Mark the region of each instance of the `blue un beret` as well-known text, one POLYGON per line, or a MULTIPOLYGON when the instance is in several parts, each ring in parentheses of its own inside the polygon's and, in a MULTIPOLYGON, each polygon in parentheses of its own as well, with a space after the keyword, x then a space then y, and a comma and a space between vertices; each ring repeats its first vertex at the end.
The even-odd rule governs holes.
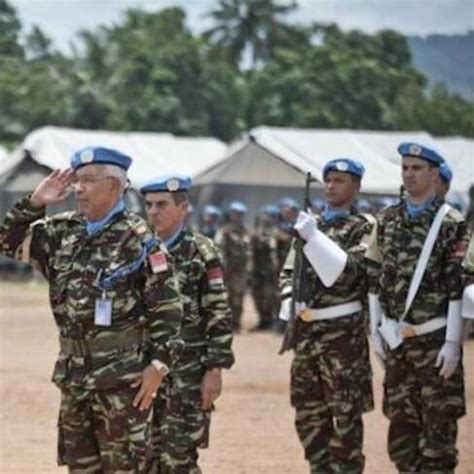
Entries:
POLYGON ((229 212, 245 213, 247 212, 247 208, 245 204, 239 201, 234 201, 229 204, 228 209, 229 212))
POLYGON ((205 205, 203 209, 203 214, 212 216, 219 217, 221 216, 221 212, 219 208, 213 205, 205 205))
POLYGON ((326 178, 327 173, 331 171, 336 171, 348 173, 354 175, 359 178, 362 178, 365 172, 365 167, 360 161, 348 158, 339 158, 328 161, 324 167, 323 172, 323 178, 326 178))
POLYGON ((447 163, 448 162, 444 162, 440 164, 439 169, 439 173, 442 178, 445 182, 450 183, 453 177, 453 174, 451 169, 447 163))
POLYGON ((127 171, 132 162, 132 158, 116 150, 103 147, 89 146, 74 153, 71 158, 71 167, 76 170, 83 166, 91 164, 108 164, 117 166, 127 171))
POLYGON ((423 159, 432 163, 438 166, 445 161, 443 157, 435 150, 422 145, 417 143, 408 142, 404 142, 398 146, 398 150, 399 154, 403 157, 413 157, 423 159))
POLYGON ((151 192, 169 192, 188 191, 192 184, 191 176, 176 174, 171 175, 166 175, 155 178, 151 180, 140 188, 140 193, 145 194, 151 192))
POLYGON ((265 214, 267 214, 273 216, 278 216, 279 214, 279 207, 273 204, 269 204, 269 205, 262 206, 260 209, 260 213, 265 214))
POLYGON ((288 207, 289 208, 298 210, 299 209, 299 205, 297 201, 294 199, 290 197, 284 197, 279 201, 279 205, 280 209, 284 207, 288 207))

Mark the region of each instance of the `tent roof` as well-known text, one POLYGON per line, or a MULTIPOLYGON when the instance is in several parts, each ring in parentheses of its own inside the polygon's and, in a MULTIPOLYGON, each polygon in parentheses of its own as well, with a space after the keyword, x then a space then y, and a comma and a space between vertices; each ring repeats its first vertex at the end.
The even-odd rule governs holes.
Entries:
POLYGON ((226 145, 217 139, 205 137, 177 137, 167 133, 93 131, 47 126, 38 129, 27 135, 21 145, 5 159, 0 161, 0 176, 22 161, 26 150, 36 162, 51 169, 58 168, 67 168, 69 164, 69 159, 73 152, 85 146, 92 145, 98 145, 115 148, 133 157, 133 161, 128 174, 133 184, 139 184, 156 175, 172 173, 190 174, 193 178, 197 173, 221 160, 224 156, 226 145))
MULTIPOLYGON (((474 140, 463 138, 435 138, 425 132, 402 132, 299 129, 262 126, 254 129, 235 142, 229 147, 225 161, 211 167, 196 178, 197 184, 207 182, 206 176, 211 174, 223 183, 246 184, 248 180, 248 173, 237 173, 231 163, 233 157, 239 158, 243 150, 251 141, 301 173, 311 172, 318 180, 322 181, 322 171, 325 163, 330 159, 340 157, 355 157, 364 163, 366 171, 363 181, 363 192, 375 193, 397 194, 401 183, 400 170, 400 157, 397 151, 398 144, 403 141, 415 141, 437 147, 443 154, 453 169, 454 176, 452 189, 465 194, 474 180, 474 140), (226 167, 233 172, 226 173, 226 167), (214 172, 219 167, 219 173, 214 172)), ((273 185, 267 178, 268 173, 263 165, 260 178, 264 184, 273 185)), ((289 176, 288 185, 293 185, 293 176, 289 176)), ((281 185, 281 180, 274 185, 281 185)))

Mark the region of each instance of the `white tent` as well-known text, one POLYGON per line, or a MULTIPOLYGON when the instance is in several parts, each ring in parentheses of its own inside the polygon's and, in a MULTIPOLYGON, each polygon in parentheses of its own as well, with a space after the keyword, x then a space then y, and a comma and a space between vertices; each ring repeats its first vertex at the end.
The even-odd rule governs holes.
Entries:
MULTIPOLYGON (((400 156, 397 151, 398 145, 404 141, 413 141, 436 147, 443 155, 452 167, 454 176, 451 187, 451 193, 461 197, 464 205, 468 205, 468 190, 474 183, 474 140, 463 138, 435 138, 425 132, 402 132, 302 129, 270 127, 262 127, 253 129, 231 145, 224 160, 210 167, 195 178, 195 185, 201 188, 199 199, 200 203, 207 201, 218 202, 224 196, 241 199, 254 208, 270 201, 275 201, 287 193, 301 200, 304 177, 308 171, 321 183, 324 164, 330 159, 340 157, 351 157, 359 159, 365 165, 366 171, 362 184, 362 192, 368 195, 398 195, 401 184, 400 156)), ((316 194, 320 194, 321 190, 315 190, 316 194)))
POLYGON ((150 178, 154 175, 170 173, 183 173, 193 176, 222 159, 227 145, 217 139, 204 137, 177 137, 167 133, 137 132, 119 132, 80 130, 48 126, 36 130, 27 135, 21 145, 8 157, 0 163, 0 177, 21 163, 27 154, 37 163, 49 169, 68 167, 71 154, 84 146, 93 145, 99 145, 117 149, 131 156, 134 160, 128 174, 133 184, 138 184, 150 178))
POLYGON ((323 166, 329 159, 339 157, 352 157, 361 160, 365 166, 366 172, 363 181, 363 191, 367 193, 384 194, 397 194, 401 185, 400 168, 400 157, 397 152, 397 145, 404 141, 413 141, 437 147, 452 167, 454 175, 451 188, 465 196, 469 188, 474 182, 474 140, 463 138, 435 138, 424 132, 402 132, 298 129, 270 127, 257 127, 229 147, 226 159, 201 173, 194 181, 198 184, 259 184, 263 186, 302 186, 302 175, 309 171, 321 182, 323 166))
POLYGON ((68 168, 71 154, 86 145, 99 145, 114 148, 131 156, 133 161, 128 174, 133 185, 137 186, 154 176, 171 173, 181 173, 193 176, 222 160, 225 155, 226 145, 217 139, 205 137, 179 137, 166 133, 91 131, 47 126, 36 130, 27 135, 21 145, 9 155, 0 161, 0 189, 2 200, 1 215, 21 195, 31 191, 45 175, 55 168, 68 168))

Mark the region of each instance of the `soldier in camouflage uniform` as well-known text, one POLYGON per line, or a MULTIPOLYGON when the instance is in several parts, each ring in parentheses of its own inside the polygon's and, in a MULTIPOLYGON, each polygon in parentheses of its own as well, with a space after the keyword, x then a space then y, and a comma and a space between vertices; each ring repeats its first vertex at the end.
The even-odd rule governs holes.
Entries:
POLYGON ((278 279, 279 265, 277 251, 276 228, 278 213, 278 206, 267 205, 263 207, 259 213, 257 225, 251 241, 252 249, 252 292, 256 307, 260 317, 259 323, 256 329, 264 330, 272 328, 273 323, 279 307, 279 298, 278 279))
MULTIPOLYGON (((362 414, 373 409, 371 373, 363 312, 367 282, 364 254, 373 225, 355 210, 354 199, 359 190, 364 168, 358 161, 343 158, 329 161, 323 171, 324 189, 328 205, 319 218, 301 211, 294 227, 304 241, 304 270, 301 280, 303 284, 303 301, 296 302, 297 311, 295 356, 291 367, 291 402, 296 411, 296 428, 312 473, 361 473, 364 467, 362 414)), ((292 292, 291 281, 295 252, 294 247, 286 260, 281 277, 283 302, 280 317, 285 318, 292 292)))
POLYGON ((210 421, 213 403, 220 394, 222 387, 222 369, 232 367, 234 359, 231 347, 232 339, 232 320, 227 300, 227 294, 223 279, 223 269, 215 246, 211 240, 184 224, 188 206, 188 192, 192 180, 187 176, 173 175, 156 178, 140 189, 145 198, 148 220, 168 248, 179 276, 184 309, 184 315, 181 335, 185 342, 185 349, 166 386, 166 391, 161 392, 155 404, 153 423, 154 453, 149 473, 170 474, 197 474, 201 472, 197 464, 198 448, 208 448, 210 421))
POLYGON ((290 249, 293 236, 292 231, 295 222, 299 211, 298 203, 292 198, 287 197, 280 200, 279 204, 280 212, 280 220, 276 237, 277 237, 277 249, 279 264, 279 272, 282 268, 290 249))
POLYGON ((225 272, 225 279, 228 287, 229 303, 233 320, 234 330, 239 330, 241 325, 241 318, 243 306, 243 300, 249 281, 252 269, 251 264, 251 236, 244 223, 244 217, 247 211, 246 207, 242 202, 234 201, 229 205, 228 212, 229 222, 220 229, 216 234, 215 241, 220 249, 222 255, 225 272))
POLYGON ((400 472, 453 473, 458 461, 456 448, 457 420, 465 414, 463 371, 461 361, 462 327, 461 313, 462 275, 461 266, 466 250, 468 235, 464 218, 458 211, 446 205, 436 195, 436 182, 443 159, 435 150, 413 143, 402 143, 398 149, 402 157, 402 179, 408 194, 406 201, 384 209, 377 217, 378 225, 374 240, 367 253, 372 274, 370 304, 372 339, 376 353, 385 364, 385 373, 383 411, 390 421, 388 437, 388 450, 390 457, 400 472), (442 221, 433 248, 427 255, 426 268, 416 291, 412 281, 425 239, 439 211, 442 221))
POLYGON ((124 209, 123 194, 127 184, 126 172, 132 159, 116 151, 105 148, 90 147, 73 154, 71 170, 55 171, 42 181, 31 195, 19 201, 7 215, 0 229, 0 248, 6 255, 33 263, 49 281, 51 307, 59 330, 60 352, 54 369, 53 380, 62 391, 59 419, 58 465, 67 465, 70 473, 145 473, 145 458, 150 447, 149 427, 152 402, 168 368, 175 362, 183 345, 179 334, 182 311, 176 279, 168 264, 165 250, 141 218, 124 209), (45 218, 45 206, 63 201, 72 183, 75 189, 78 210, 45 218))

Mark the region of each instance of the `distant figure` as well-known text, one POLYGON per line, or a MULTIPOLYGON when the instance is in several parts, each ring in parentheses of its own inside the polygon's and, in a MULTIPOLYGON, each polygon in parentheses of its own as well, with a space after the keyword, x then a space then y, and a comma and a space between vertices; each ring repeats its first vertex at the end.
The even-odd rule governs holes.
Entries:
POLYGON ((219 208, 213 205, 206 205, 203 210, 202 217, 202 224, 200 230, 202 234, 209 238, 214 239, 220 224, 222 214, 219 208))
POLYGON ((221 228, 216 232, 215 241, 221 251, 225 271, 226 281, 228 287, 229 303, 233 318, 234 330, 240 330, 244 295, 248 285, 251 273, 251 235, 244 223, 244 218, 247 212, 247 207, 242 202, 234 201, 228 207, 227 212, 229 221, 221 228))
POLYGON ((260 209, 254 234, 252 236, 252 292, 256 307, 260 316, 260 320, 256 329, 265 330, 272 328, 279 305, 279 296, 278 279, 279 265, 277 251, 277 242, 276 238, 277 226, 277 222, 279 211, 278 207, 274 205, 267 205, 260 209))
POLYGON ((298 216, 299 208, 298 202, 294 199, 289 197, 285 197, 279 201, 280 217, 280 221, 277 236, 277 249, 279 264, 279 271, 282 268, 288 254, 293 236, 292 232, 293 226, 298 216))

